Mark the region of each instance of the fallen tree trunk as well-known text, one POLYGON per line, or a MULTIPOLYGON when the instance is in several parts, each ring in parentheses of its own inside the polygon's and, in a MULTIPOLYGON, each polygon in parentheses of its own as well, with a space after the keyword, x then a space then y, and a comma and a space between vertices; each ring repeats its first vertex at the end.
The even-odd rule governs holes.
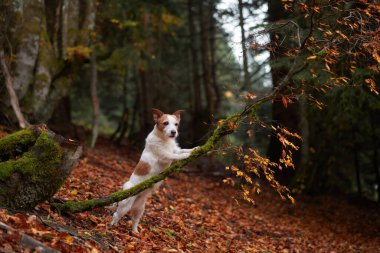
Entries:
POLYGON ((69 175, 76 164, 78 159, 82 153, 82 147, 75 142, 58 135, 47 129, 46 125, 39 125, 30 127, 12 134, 0 139, 0 206, 13 209, 29 210, 33 208, 38 204, 52 197, 58 190, 69 175))
POLYGON ((251 105, 247 106, 242 113, 236 114, 218 122, 218 125, 211 136, 204 145, 193 151, 190 157, 186 159, 178 161, 174 163, 159 174, 133 187, 126 190, 121 190, 113 193, 106 197, 81 201, 68 201, 64 203, 52 203, 52 205, 62 212, 71 213, 81 212, 91 210, 99 207, 103 207, 130 197, 135 195, 151 187, 156 183, 161 181, 173 173, 181 170, 186 165, 197 158, 215 149, 216 144, 225 136, 234 132, 244 118, 248 116, 252 118, 256 117, 256 109, 262 104, 272 99, 273 95, 271 95, 263 98, 251 105))

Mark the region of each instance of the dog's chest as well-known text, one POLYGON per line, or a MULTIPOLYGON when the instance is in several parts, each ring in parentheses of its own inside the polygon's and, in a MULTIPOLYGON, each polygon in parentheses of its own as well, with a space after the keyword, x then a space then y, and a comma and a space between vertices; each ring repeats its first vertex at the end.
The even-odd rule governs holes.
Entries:
POLYGON ((167 158, 167 154, 170 153, 175 153, 177 147, 175 142, 164 142, 162 143, 155 143, 155 144, 151 154, 150 152, 152 162, 161 169, 163 169, 171 165, 172 160, 167 158))

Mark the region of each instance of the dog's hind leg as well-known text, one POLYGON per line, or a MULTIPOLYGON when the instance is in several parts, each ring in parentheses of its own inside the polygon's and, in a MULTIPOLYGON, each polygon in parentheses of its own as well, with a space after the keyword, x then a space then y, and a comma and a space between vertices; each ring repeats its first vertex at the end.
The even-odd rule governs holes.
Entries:
POLYGON ((136 199, 136 196, 134 196, 127 199, 123 200, 118 203, 118 206, 116 211, 113 215, 113 219, 111 223, 112 226, 118 223, 120 219, 129 212, 136 199))
POLYGON ((145 204, 147 199, 151 194, 152 190, 150 189, 145 191, 136 198, 138 199, 135 200, 131 209, 132 229, 134 232, 138 233, 138 225, 143 214, 145 209, 145 204))

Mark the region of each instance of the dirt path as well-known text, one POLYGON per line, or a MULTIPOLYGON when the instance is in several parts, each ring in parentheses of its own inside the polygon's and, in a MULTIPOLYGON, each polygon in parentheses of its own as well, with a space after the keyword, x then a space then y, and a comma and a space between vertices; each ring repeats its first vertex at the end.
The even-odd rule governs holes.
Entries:
MULTIPOLYGON (((69 216, 62 216, 50 209, 49 203, 41 204, 36 212, 28 214, 9 214, 4 210, 0 210, 0 220, 46 244, 63 252, 231 252, 380 252, 380 212, 374 208, 370 209, 360 208, 345 201, 333 198, 309 197, 299 198, 295 206, 283 201, 274 193, 266 191, 256 199, 257 206, 253 207, 243 203, 237 203, 234 197, 238 197, 238 190, 224 185, 218 180, 192 173, 187 174, 181 173, 167 179, 163 187, 148 202, 145 215, 140 223, 142 232, 138 235, 130 233, 131 224, 128 217, 123 218, 119 226, 109 228, 112 212, 105 209, 101 209, 69 216)), ((82 199, 103 196, 118 189, 131 172, 139 154, 109 146, 102 146, 95 151, 86 151, 84 157, 56 197, 62 199, 82 199)), ((0 241, 0 251, 10 249, 20 252, 24 250, 17 245, 17 236, 10 236, 3 231, 0 241)))

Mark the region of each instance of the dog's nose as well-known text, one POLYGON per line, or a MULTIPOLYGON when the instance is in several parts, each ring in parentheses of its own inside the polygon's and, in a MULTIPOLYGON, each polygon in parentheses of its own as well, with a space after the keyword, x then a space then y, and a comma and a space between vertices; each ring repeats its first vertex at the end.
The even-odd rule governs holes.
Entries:
POLYGON ((172 135, 175 135, 176 133, 175 129, 174 131, 173 129, 171 132, 172 135))

